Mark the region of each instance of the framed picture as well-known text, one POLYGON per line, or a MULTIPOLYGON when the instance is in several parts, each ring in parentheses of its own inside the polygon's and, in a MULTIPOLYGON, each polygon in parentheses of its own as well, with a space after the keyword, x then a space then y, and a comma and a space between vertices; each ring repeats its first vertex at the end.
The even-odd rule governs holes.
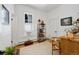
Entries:
POLYGON ((61 26, 68 26, 72 25, 72 17, 65 17, 67 18, 62 18, 61 21, 61 26))
POLYGON ((32 23, 32 15, 25 14, 25 23, 32 23))

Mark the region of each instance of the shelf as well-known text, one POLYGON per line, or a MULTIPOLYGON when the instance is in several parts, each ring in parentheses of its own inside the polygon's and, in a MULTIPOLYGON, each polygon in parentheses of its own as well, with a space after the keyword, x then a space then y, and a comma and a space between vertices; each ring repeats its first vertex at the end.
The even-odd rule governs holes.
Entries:
POLYGON ((46 33, 46 31, 44 30, 46 30, 44 21, 39 20, 37 20, 41 22, 38 22, 37 29, 38 34, 37 32, 38 40, 41 41, 40 39, 43 39, 41 40, 45 39, 46 35, 45 37, 46 33))

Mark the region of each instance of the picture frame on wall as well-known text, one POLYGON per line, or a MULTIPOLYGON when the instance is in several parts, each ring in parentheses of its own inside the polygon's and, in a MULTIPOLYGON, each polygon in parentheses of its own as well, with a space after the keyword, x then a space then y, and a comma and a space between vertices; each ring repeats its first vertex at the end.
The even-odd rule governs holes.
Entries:
POLYGON ((32 23, 32 15, 26 14, 25 15, 25 23, 32 23))
POLYGON ((65 17, 67 18, 62 18, 61 21, 61 26, 68 26, 72 25, 72 17, 65 17))

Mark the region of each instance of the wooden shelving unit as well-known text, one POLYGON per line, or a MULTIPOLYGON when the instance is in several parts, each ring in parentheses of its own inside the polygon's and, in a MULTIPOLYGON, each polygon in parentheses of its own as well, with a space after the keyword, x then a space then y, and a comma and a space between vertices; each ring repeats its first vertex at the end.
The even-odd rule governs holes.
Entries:
POLYGON ((38 42, 44 41, 46 38, 46 29, 44 21, 41 21, 39 18, 37 26, 37 36, 38 42))

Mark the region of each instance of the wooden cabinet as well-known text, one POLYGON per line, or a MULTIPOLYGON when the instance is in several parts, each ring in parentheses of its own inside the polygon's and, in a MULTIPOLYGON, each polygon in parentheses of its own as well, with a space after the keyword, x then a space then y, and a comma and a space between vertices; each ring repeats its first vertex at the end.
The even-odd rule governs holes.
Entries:
POLYGON ((63 55, 79 55, 79 42, 78 41, 74 41, 67 39, 61 39, 59 44, 60 50, 60 54, 63 55))

